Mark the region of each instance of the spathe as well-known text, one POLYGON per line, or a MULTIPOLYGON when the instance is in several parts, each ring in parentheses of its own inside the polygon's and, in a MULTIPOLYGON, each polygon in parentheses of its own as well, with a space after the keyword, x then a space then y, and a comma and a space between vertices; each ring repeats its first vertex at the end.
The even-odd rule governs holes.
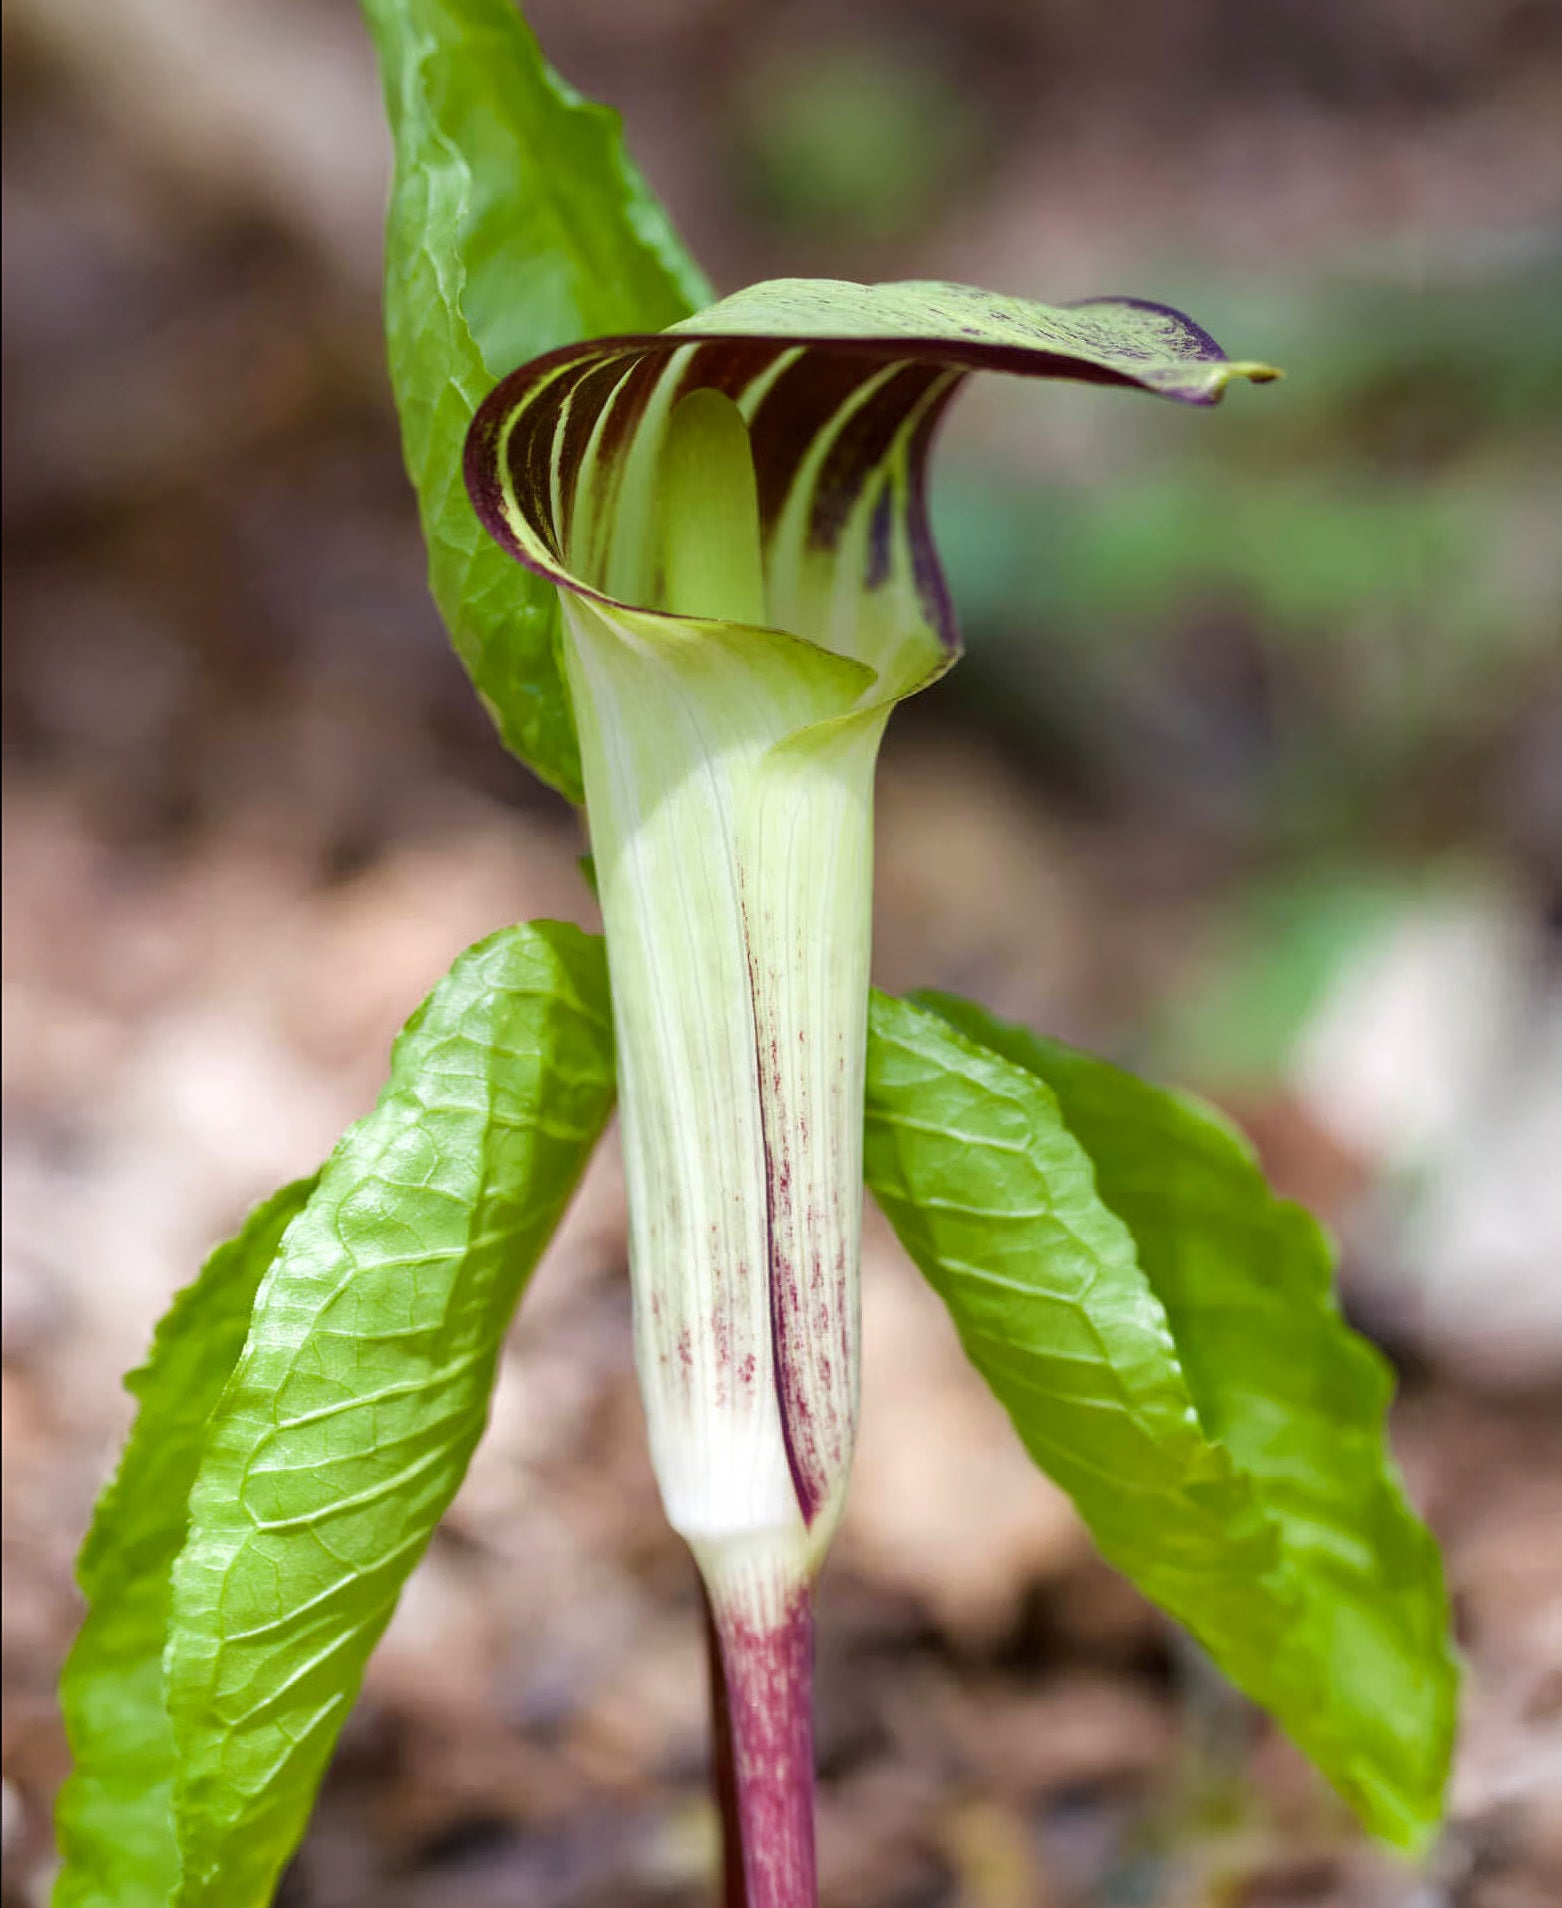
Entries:
POLYGON ((752 288, 665 332, 569 345, 516 370, 483 403, 468 438, 465 475, 479 517, 509 553, 557 584, 612 983, 630 1218, 637 1357, 655 1468, 668 1513, 700 1562, 723 1646, 745 1815, 765 1814, 767 1877, 750 1870, 751 1908, 812 1900, 811 1773, 779 1766, 773 1743, 796 1742, 806 1707, 807 1594, 843 1506, 857 1417, 863 1081, 870 929, 873 774, 889 711, 953 662, 960 642, 927 524, 923 477, 935 426, 966 375, 977 369, 1082 380, 1208 405, 1234 377, 1272 378, 1268 366, 1230 363, 1206 333, 1167 308, 1118 299, 1055 310, 954 286, 784 281, 752 288))

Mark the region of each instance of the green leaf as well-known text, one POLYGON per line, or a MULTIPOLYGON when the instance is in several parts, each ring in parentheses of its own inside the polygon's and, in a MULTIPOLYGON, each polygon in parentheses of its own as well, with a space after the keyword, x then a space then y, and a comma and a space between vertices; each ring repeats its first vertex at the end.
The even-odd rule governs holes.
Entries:
POLYGON ((498 1353, 519 1292, 558 1221, 609 1113, 613 1089, 607 982, 601 942, 568 925, 541 923, 502 931, 464 954, 412 1019, 393 1051, 390 1080, 376 1107, 338 1146, 258 1295, 249 1338, 213 1419, 190 1505, 190 1537, 176 1565, 166 1686, 180 1768, 173 1801, 183 1869, 179 1908, 258 1908, 300 1836, 324 1765, 398 1595, 460 1482, 484 1424, 498 1353))
POLYGON ((1144 1272, 1166 1312, 1204 1423, 1253 1482, 1281 1541, 1281 1570, 1299 1605, 1293 1688, 1280 1716, 1376 1828, 1396 1841, 1414 1842, 1439 1820, 1455 1721, 1457 1669, 1450 1645, 1448 1604, 1436 1542, 1408 1505, 1386 1445, 1384 1423, 1394 1384, 1387 1363, 1340 1315, 1333 1288, 1333 1252, 1309 1213, 1270 1192, 1248 1142, 1213 1109, 1191 1097, 1158 1089, 1090 1055, 1004 1023, 966 1002, 934 995, 925 1004, 1053 1090, 1067 1125, 1091 1157, 1101 1198, 1132 1230, 1144 1272))
POLYGON ((555 654, 557 612, 552 589, 507 562, 481 532, 460 481, 461 447, 474 410, 496 378, 525 358, 587 335, 661 329, 710 299, 709 289, 624 150, 617 115, 582 99, 549 68, 511 0, 363 0, 380 61, 395 150, 395 173, 387 228, 386 319, 390 371, 430 558, 430 587, 460 655, 509 749, 572 799, 580 799, 579 768, 567 697, 555 654))
POLYGON ((1009 1411, 1032 1456, 1074 1499, 1106 1555, 1157 1601, 1206 1637, 1222 1636, 1246 1679, 1260 1679, 1292 1616, 1255 1590, 1275 1568, 1279 1542, 1229 1455, 1204 1431, 1162 1309, 1138 1265, 1131 1234, 1097 1194, 1089 1158, 1064 1123, 1055 1098, 1043 1082, 976 1044, 924 1007, 874 993, 870 1007, 865 1160, 867 1183, 907 1249, 949 1306, 969 1355, 1009 1411))
POLYGON ((175 1751, 163 1697, 162 1660, 168 1621, 171 1568, 187 1534, 187 1500, 198 1468, 206 1425, 244 1343, 255 1293, 289 1224, 303 1207, 316 1181, 303 1179, 284 1188, 251 1214, 237 1236, 212 1252, 196 1280, 180 1292, 157 1329, 147 1361, 125 1380, 140 1406, 116 1473, 100 1497, 77 1570, 89 1610, 61 1677, 61 1704, 75 1767, 57 1799, 57 1834, 64 1862, 54 1893, 55 1908, 164 1908, 179 1875, 171 1809, 175 1751))
POLYGON ((875 997, 870 1027, 868 1180, 911 1253, 948 1302, 967 1347, 1038 1461, 1069 1490, 1109 1559, 1191 1630, 1235 1681, 1273 1713, 1376 1833, 1404 1847, 1419 1846, 1438 1823, 1450 1752, 1456 1682, 1437 1547, 1406 1504, 1385 1449, 1382 1422, 1391 1387, 1381 1359, 1344 1325, 1332 1299, 1330 1250, 1312 1219, 1270 1193, 1244 1142, 1212 1112, 950 998, 933 995, 918 1005, 875 997))

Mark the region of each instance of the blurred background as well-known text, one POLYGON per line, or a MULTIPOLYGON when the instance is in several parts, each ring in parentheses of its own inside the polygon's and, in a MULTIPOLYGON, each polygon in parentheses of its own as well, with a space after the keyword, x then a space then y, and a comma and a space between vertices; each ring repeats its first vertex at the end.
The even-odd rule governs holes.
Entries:
MULTIPOLYGON (((1286 1747, 1222 1691, 1092 1553, 1066 1503, 1030 1468, 880 1221, 868 1220, 864 1434, 852 1508, 822 1594, 822 1854, 830 1908, 1541 1908, 1562 1896, 1562 15, 1542 0, 938 0, 881 3, 534 0, 532 20, 565 74, 623 109, 633 149, 721 288, 787 273, 961 278, 1055 301, 1119 290, 1184 304, 1234 352, 1285 364, 1289 380, 1203 415, 1110 393, 979 384, 948 431, 935 510, 971 653, 953 679, 897 716, 883 765, 877 959, 885 985, 940 984, 1213 1096, 1247 1123, 1281 1186, 1314 1204, 1343 1240, 1345 1302, 1402 1370, 1393 1434, 1412 1491, 1444 1538, 1470 1676, 1450 1836, 1419 1877, 1373 1853, 1286 1747)), ((118 1383, 173 1289, 256 1195, 313 1164, 374 1095, 391 1033, 463 944, 515 917, 590 914, 574 817, 499 752, 433 616, 382 363, 376 285, 387 150, 367 44, 349 0, 7 0, 4 16, 5 1903, 42 1902, 52 1859, 47 1808, 65 1763, 51 1683, 78 1616, 70 1564, 130 1409, 118 1383)), ((656 1511, 629 1362, 621 1184, 611 1149, 598 1161, 513 1333, 489 1439, 380 1651, 284 1899, 293 1908, 673 1908, 710 1899, 701 1652, 691 1571, 656 1511)))

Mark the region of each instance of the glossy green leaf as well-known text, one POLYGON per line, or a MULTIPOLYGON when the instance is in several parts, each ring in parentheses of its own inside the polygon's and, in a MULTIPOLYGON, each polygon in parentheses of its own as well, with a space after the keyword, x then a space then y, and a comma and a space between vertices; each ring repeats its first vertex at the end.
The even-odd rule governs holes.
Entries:
POLYGON ((564 1208, 608 1115, 613 1089, 607 982, 601 942, 568 925, 541 923, 502 931, 464 954, 410 1022, 393 1051, 390 1079, 375 1109, 343 1138, 257 1296, 250 1336, 214 1416, 190 1504, 190 1537, 175 1567, 166 1688, 180 1767, 173 1802, 183 1869, 179 1908, 259 1908, 302 1832, 320 1775, 398 1594, 460 1482, 484 1424, 500 1346, 518 1295, 564 1208))
POLYGON ((1246 1139, 1207 1104, 1153 1086, 1092 1056, 998 1020, 972 1004, 945 996, 923 996, 924 1004, 1052 1089, 1068 1127, 1091 1157, 1100 1196, 1134 1234, 1141 1266, 1167 1315, 1203 1421, 1254 1483, 1281 1542, 1281 1571, 1298 1600, 1293 1688, 1280 1716, 1378 1829, 1397 1841, 1413 1842, 1438 1820, 1451 1751, 1458 1686, 1437 1543, 1407 1503, 1386 1444, 1384 1421, 1394 1385, 1385 1359, 1342 1320, 1333 1289, 1333 1250, 1307 1211, 1272 1194, 1246 1139))
POLYGON ((578 755, 555 649, 557 612, 553 591, 509 564, 481 532, 460 481, 461 447, 473 413, 494 380, 524 358, 587 335, 661 329, 710 299, 709 289, 623 149, 617 115, 580 97, 547 66, 512 0, 362 0, 379 56, 395 150, 395 174, 387 229, 386 316, 390 371, 429 553, 431 589, 455 644, 506 745, 553 785, 580 800, 578 755))
POLYGON ((316 1182, 307 1179, 288 1186, 252 1213, 236 1237, 217 1248, 160 1322, 146 1362, 125 1380, 140 1406, 115 1476, 102 1493, 78 1565, 78 1581, 90 1607, 61 1677, 61 1704, 75 1767, 57 1802, 56 1821, 63 1866, 53 1896, 57 1908, 164 1908, 179 1875, 171 1806, 175 1758, 163 1693, 162 1661, 168 1622, 171 1568, 186 1536, 188 1496, 198 1469, 206 1425, 244 1344, 255 1294, 287 1227, 302 1208, 316 1182))
POLYGON ((1271 1194, 1241 1138, 1208 1110, 944 996, 914 1004, 876 997, 870 1021, 867 1178, 908 1249, 948 1303, 966 1346, 1039 1463, 1070 1492, 1108 1558, 1190 1629, 1239 1685, 1270 1710, 1380 1836, 1414 1847, 1437 1825, 1448 1764, 1456 1683, 1437 1548, 1405 1502, 1383 1444, 1389 1381, 1380 1358, 1344 1325, 1332 1300, 1330 1251, 1312 1219, 1271 1194))
POLYGON ((1204 1430, 1165 1315, 1138 1264, 1132 1236, 1097 1193, 1089 1158, 1063 1121, 1056 1099, 1044 1083, 967 1038, 924 1006, 875 994, 870 1008, 865 1158, 867 1184, 911 1255, 951 1309, 967 1352, 1008 1410, 1035 1460, 1071 1494, 1106 1555, 1153 1598, 1210 1641, 1219 1635, 1246 1680, 1261 1680, 1293 1617, 1260 1590, 1279 1558, 1277 1538, 1230 1456, 1204 1430))

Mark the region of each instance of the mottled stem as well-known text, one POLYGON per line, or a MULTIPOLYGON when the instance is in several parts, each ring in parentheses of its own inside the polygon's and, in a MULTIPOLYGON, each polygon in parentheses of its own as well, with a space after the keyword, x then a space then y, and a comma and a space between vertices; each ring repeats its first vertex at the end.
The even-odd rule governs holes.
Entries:
POLYGON ((715 1627, 721 1661, 747 1908, 818 1908, 814 1834, 814 1773, 812 1713, 812 1610, 809 1590, 803 1586, 763 1615, 718 1598, 715 1602, 715 1627))
POLYGON ((722 1908, 748 1908, 731 1723, 726 1679, 714 1611, 701 1583, 706 1632, 711 1726, 710 1734, 712 1787, 721 1827, 722 1847, 722 1908))

